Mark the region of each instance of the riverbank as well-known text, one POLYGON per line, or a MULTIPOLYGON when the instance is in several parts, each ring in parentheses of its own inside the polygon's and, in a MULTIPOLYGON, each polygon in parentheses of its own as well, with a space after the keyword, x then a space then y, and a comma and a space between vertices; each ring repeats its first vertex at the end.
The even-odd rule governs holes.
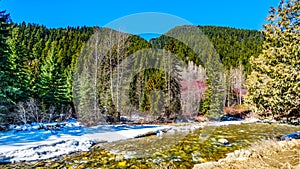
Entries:
POLYGON ((213 161, 217 161, 226 158, 227 154, 243 149, 260 140, 270 139, 297 131, 300 131, 300 126, 295 126, 279 124, 265 124, 261 123, 239 124, 235 124, 212 126, 205 126, 201 128, 190 130, 192 127, 187 127, 177 126, 180 128, 187 128, 186 132, 181 132, 177 130, 170 130, 160 136, 156 135, 114 142, 100 143, 92 147, 90 151, 84 152, 79 152, 51 159, 32 162, 22 162, 14 164, 0 165, 0 168, 34 168, 38 167, 43 168, 103 168, 107 169, 124 168, 134 168, 138 169, 143 168, 193 168, 195 164, 213 161), (209 137, 204 137, 205 135, 210 133, 209 137), (228 143, 224 142, 226 139, 228 143))
POLYGON ((196 164, 193 169, 242 169, 255 168, 262 168, 275 169, 279 168, 284 169, 300 169, 300 139, 295 139, 293 140, 278 141, 272 140, 265 140, 254 143, 252 146, 246 149, 237 150, 231 153, 227 154, 227 157, 219 160, 216 162, 208 162, 200 164, 196 164))
POLYGON ((28 161, 26 162, 44 160, 79 152, 88 152, 94 144, 105 142, 114 142, 141 137, 150 133, 155 133, 159 130, 166 130, 171 128, 167 126, 149 125, 137 125, 133 126, 123 125, 102 125, 91 127, 84 127, 75 122, 63 124, 42 124, 36 125, 36 124, 24 126, 14 126, 10 131, 0 133, 0 164, 7 163, 14 163, 24 161, 28 161), (40 128, 39 125, 48 126, 46 130, 45 127, 40 128), (52 129, 48 129, 50 125, 52 129))
POLYGON ((91 147, 96 144, 105 142, 109 143, 121 141, 153 135, 161 135, 165 133, 183 132, 187 132, 208 126, 221 126, 233 124, 238 124, 253 122, 248 120, 249 121, 238 121, 216 122, 209 123, 205 122, 199 123, 178 123, 155 125, 125 125, 127 124, 119 125, 102 125, 91 127, 85 127, 80 125, 75 121, 65 123, 33 124, 31 125, 11 126, 9 131, 0 133, 0 163, 13 163, 23 161, 36 161, 49 159, 78 152, 85 152, 90 151, 91 147))

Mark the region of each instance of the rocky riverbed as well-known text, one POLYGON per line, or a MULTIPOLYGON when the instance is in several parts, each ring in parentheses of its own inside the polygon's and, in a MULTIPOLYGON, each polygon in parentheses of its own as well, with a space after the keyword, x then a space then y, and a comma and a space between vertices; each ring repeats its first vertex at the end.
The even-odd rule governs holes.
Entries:
POLYGON ((193 130, 179 131, 174 130, 165 134, 108 143, 100 143, 96 145, 88 152, 76 153, 58 158, 29 163, 21 163, 5 165, 0 166, 3 168, 9 168, 13 167, 17 168, 30 167, 59 168, 67 167, 78 168, 160 168, 164 167, 191 168, 196 164, 212 161, 216 161, 220 159, 225 158, 227 153, 246 148, 254 142, 265 139, 273 139, 292 132, 300 131, 300 127, 281 124, 273 124, 253 123, 245 124, 235 123, 227 125, 209 126, 207 125, 202 128, 194 128, 193 130))

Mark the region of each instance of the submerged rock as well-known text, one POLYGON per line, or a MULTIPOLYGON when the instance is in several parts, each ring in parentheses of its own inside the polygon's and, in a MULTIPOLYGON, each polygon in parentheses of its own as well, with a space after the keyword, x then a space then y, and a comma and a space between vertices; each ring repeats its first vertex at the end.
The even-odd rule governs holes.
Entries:
POLYGON ((292 133, 284 135, 279 139, 284 140, 289 139, 287 140, 294 139, 300 139, 300 132, 295 132, 293 133, 292 133))

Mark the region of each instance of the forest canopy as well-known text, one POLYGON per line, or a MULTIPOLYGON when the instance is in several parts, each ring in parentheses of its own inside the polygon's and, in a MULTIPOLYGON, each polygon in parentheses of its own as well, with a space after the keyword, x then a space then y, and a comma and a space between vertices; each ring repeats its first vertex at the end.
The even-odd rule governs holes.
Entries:
MULTIPOLYGON (((60 117, 68 118, 77 116, 73 98, 73 80, 74 68, 79 57, 83 49, 87 42, 94 33, 96 29, 103 29, 96 27, 80 27, 54 28, 49 29, 42 25, 27 23, 15 24, 10 21, 9 15, 4 10, 0 15, 1 23, 1 37, 0 41, 1 45, 1 63, 0 72, 1 78, 0 103, 0 122, 11 123, 27 123, 35 121, 51 121, 60 117)), ((219 54, 220 59, 227 70, 238 67, 241 63, 248 74, 251 70, 249 64, 249 58, 252 56, 257 57, 261 51, 263 37, 258 31, 237 29, 224 27, 206 26, 197 26, 208 38, 212 43, 219 54)), ((103 70, 108 70, 114 67, 123 59, 136 51, 146 48, 152 47, 168 50, 187 63, 191 62, 198 66, 202 64, 200 59, 196 57, 196 53, 192 50, 182 43, 164 35, 156 39, 152 39, 148 42, 140 37, 133 35, 129 35, 130 37, 124 43, 126 50, 122 57, 119 57, 117 52, 118 48, 112 49, 114 50, 106 62, 102 62, 103 70)), ((143 79, 144 82, 140 81, 138 86, 133 87, 131 94, 135 93, 136 96, 132 96, 131 101, 136 103, 136 97, 146 97, 141 105, 134 104, 142 111, 149 111, 149 104, 148 97, 138 93, 137 89, 140 88, 144 90, 149 79, 156 83, 170 84, 166 78, 160 82, 156 80, 167 75, 162 72, 152 70, 148 70, 136 77, 135 81, 143 79), (156 77, 154 80, 152 76, 156 77)), ((98 101, 100 107, 106 106, 110 107, 115 106, 111 99, 103 99, 103 92, 108 91, 110 80, 109 74, 103 73, 98 82, 97 97, 102 98, 98 101)), ((181 109, 179 104, 176 109, 181 109)))

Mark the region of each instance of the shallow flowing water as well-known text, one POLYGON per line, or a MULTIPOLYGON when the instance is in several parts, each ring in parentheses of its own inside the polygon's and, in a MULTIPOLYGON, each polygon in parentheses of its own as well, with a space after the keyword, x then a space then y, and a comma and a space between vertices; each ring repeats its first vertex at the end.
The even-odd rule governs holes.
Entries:
MULTIPOLYGON (((162 137, 153 136, 111 143, 102 143, 95 146, 91 152, 84 152, 66 156, 60 159, 54 159, 30 164, 31 167, 64 168, 62 167, 85 168, 160 168, 168 166, 170 167, 185 168, 192 168, 194 164, 209 161, 215 161, 226 156, 226 154, 235 150, 247 147, 256 141, 263 139, 272 139, 282 135, 297 131, 300 131, 300 126, 294 126, 275 124, 263 124, 257 123, 255 124, 248 124, 221 126, 215 128, 211 126, 209 127, 204 128, 207 132, 211 128, 213 132, 207 139, 203 140, 202 133, 203 129, 198 129, 192 132, 177 132, 163 135, 162 137), (229 144, 223 144, 218 141, 220 139, 225 139, 229 141, 229 144)), ((19 167, 21 168, 28 165, 22 164, 16 164, 18 165, 13 167, 19 167)), ((3 167, 10 167, 12 165, 2 166, 3 167)))

